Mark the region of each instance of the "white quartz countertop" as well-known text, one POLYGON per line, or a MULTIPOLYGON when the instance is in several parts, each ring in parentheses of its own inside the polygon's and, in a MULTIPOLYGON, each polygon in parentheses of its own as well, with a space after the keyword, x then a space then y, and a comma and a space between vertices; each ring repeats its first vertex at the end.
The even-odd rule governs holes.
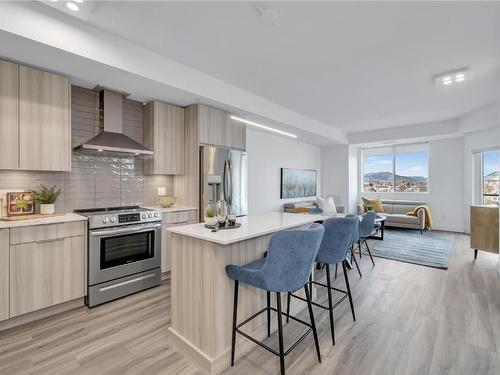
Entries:
POLYGON ((60 215, 42 218, 30 219, 14 221, 6 221, 0 220, 0 229, 20 227, 28 226, 32 226, 52 224, 69 222, 80 221, 86 221, 87 219, 86 217, 73 213, 68 213, 60 215))
POLYGON ((164 208, 160 206, 151 206, 145 208, 157 210, 158 211, 167 213, 170 212, 175 212, 186 211, 197 210, 197 207, 191 207, 175 206, 167 208, 164 208))
POLYGON ((254 215, 238 218, 237 222, 241 223, 241 227, 235 229, 221 230, 214 232, 210 229, 204 227, 204 223, 193 224, 174 227, 166 229, 169 232, 225 245, 268 234, 285 229, 291 228, 321 220, 327 219, 327 216, 317 215, 272 212, 268 213, 254 215))

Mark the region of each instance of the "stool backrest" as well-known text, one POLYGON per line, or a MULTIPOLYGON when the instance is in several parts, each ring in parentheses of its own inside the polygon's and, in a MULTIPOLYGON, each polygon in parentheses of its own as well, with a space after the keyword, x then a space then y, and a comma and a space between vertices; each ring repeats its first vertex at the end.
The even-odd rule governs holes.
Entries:
POLYGON ((362 220, 360 224, 359 231, 360 236, 364 238, 372 234, 372 233, 374 229, 375 220, 377 215, 377 213, 373 211, 369 211, 362 216, 362 220))
POLYGON ((268 291, 291 292, 297 290, 302 287, 308 282, 310 273, 315 259, 325 230, 321 224, 312 224, 306 228, 302 227, 297 229, 283 230, 273 235, 270 241, 266 261, 261 269, 268 291))
POLYGON ((324 221, 323 224, 325 231, 316 260, 317 262, 329 264, 334 264, 342 262, 346 257, 353 240, 353 236, 357 230, 359 223, 359 219, 356 217, 346 217, 344 218, 330 218, 324 221))

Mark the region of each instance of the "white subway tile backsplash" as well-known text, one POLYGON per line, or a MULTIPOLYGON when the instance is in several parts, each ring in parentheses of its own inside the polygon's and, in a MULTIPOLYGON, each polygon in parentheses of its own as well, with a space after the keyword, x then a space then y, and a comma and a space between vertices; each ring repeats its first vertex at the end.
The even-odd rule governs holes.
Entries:
MULTIPOLYGON (((167 195, 173 195, 173 176, 144 176, 143 160, 131 158, 118 158, 103 156, 96 157, 78 153, 74 153, 72 159, 72 172, 48 172, 0 171, 0 190, 11 189, 38 189, 40 184, 51 186, 56 185, 62 188, 62 193, 56 205, 57 212, 70 212, 78 208, 103 207, 121 205, 158 205, 158 187, 166 187, 167 195)), ((98 114, 98 94, 93 91, 72 85, 72 145, 75 146, 92 137, 99 131, 98 114)), ((143 142, 143 128, 144 124, 142 103, 130 100, 124 98, 123 105, 124 133, 139 142, 143 142)))

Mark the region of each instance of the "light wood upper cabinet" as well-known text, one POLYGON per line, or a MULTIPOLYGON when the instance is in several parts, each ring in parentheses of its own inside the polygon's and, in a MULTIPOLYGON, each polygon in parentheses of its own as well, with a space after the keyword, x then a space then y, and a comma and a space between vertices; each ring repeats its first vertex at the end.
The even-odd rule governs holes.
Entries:
POLYGON ((242 123, 235 121, 230 118, 230 113, 217 109, 203 105, 198 105, 198 117, 199 143, 218 146, 241 149, 246 149, 246 126, 242 123))
POLYGON ((9 229, 0 229, 0 321, 4 320, 9 318, 9 251, 9 229))
POLYGON ((10 317, 13 317, 64 302, 83 297, 85 292, 85 240, 84 236, 78 236, 14 245, 10 246, 10 317))
POLYGON ((20 65, 19 84, 19 169, 26 170, 69 171, 71 167, 71 131, 70 108, 70 83, 67 77, 20 65))
POLYGON ((19 118, 18 120, 19 108, 19 65, 9 62, 0 60, 0 169, 18 169, 18 147, 19 143, 18 130, 19 118))
POLYGON ((146 106, 145 111, 145 120, 144 140, 145 146, 151 148, 154 153, 152 157, 144 160, 146 174, 170 174, 175 175, 184 173, 184 143, 185 139, 184 128, 184 109, 173 105, 157 101, 153 101, 146 106))

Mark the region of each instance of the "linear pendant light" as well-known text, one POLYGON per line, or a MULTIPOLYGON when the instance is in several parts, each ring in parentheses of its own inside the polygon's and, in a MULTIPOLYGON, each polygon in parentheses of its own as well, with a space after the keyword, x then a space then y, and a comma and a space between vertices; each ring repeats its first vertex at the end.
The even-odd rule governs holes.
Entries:
POLYGON ((244 119, 233 115, 231 115, 231 119, 253 126, 269 131, 273 132, 293 138, 297 138, 297 135, 296 135, 289 133, 276 129, 263 125, 244 119))

